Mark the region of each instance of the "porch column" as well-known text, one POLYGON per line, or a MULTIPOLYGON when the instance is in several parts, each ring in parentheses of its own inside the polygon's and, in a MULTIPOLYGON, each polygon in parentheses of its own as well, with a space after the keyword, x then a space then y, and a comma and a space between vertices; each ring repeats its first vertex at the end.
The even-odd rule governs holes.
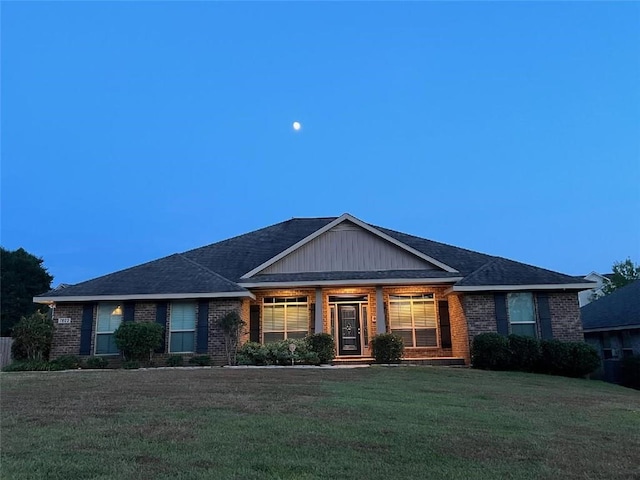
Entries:
POLYGON ((316 288, 315 293, 315 333, 323 333, 323 303, 322 288, 316 288))
POLYGON ((384 305, 383 288, 380 286, 376 286, 376 311, 377 329, 377 333, 380 334, 386 333, 386 324, 384 310, 384 305))

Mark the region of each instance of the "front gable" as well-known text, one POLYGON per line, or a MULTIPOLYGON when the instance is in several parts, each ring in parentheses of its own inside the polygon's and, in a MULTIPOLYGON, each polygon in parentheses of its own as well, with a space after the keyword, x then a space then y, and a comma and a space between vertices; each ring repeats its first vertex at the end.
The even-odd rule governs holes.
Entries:
POLYGON ((430 270, 452 272, 454 269, 414 249, 347 214, 345 214, 295 245, 244 275, 243 278, 249 278, 257 274, 282 274, 312 272, 353 272, 403 270, 430 270))

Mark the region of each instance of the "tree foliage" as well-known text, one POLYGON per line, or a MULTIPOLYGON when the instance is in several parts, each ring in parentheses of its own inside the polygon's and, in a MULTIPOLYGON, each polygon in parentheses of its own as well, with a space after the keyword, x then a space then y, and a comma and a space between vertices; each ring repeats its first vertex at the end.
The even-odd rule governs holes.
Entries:
POLYGON ((1 303, 0 307, 1 313, 1 335, 6 336, 10 334, 13 327, 23 317, 28 317, 39 309, 46 308, 33 303, 33 297, 50 290, 53 278, 43 266, 43 260, 27 252, 22 248, 12 251, 0 247, 0 292, 1 303))
POLYGON ((218 322, 218 324, 224 335, 225 347, 228 365, 235 365, 237 362, 237 351, 239 340, 241 336, 243 328, 246 324, 240 316, 238 312, 232 311, 221 318, 218 322))
POLYGON ((612 267, 613 274, 609 280, 611 281, 602 286, 602 294, 605 295, 609 294, 622 287, 631 283, 636 280, 640 279, 640 265, 636 264, 629 258, 623 261, 615 262, 612 267))
POLYGON ((15 360, 27 360, 44 361, 48 360, 50 350, 53 337, 53 325, 47 314, 39 312, 35 312, 28 317, 24 317, 14 326, 12 334, 13 339, 12 350, 12 355, 15 360))
POLYGON ((154 350, 162 345, 164 328, 160 325, 154 322, 124 322, 118 327, 114 333, 114 338, 116 344, 123 354, 125 360, 136 361, 149 361, 154 350))

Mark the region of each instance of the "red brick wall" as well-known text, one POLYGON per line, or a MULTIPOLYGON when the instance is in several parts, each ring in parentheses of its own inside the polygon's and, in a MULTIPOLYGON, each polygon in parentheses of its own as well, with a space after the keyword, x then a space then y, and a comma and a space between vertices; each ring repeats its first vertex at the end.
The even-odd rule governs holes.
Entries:
POLYGON ((83 308, 83 304, 76 304, 69 303, 65 304, 57 304, 53 316, 53 322, 54 332, 50 359, 54 359, 63 355, 78 355, 80 348, 80 337, 83 308), (71 318, 71 324, 57 324, 57 318, 71 318))
POLYGON ((495 314, 495 306, 493 294, 484 294, 464 294, 462 298, 462 303, 465 315, 468 325, 468 338, 470 342, 476 335, 482 333, 493 332, 497 332, 497 324, 495 314))
POLYGON ((554 338, 564 341, 574 341, 579 342, 584 341, 584 336, 582 332, 582 325, 580 315, 580 311, 577 293, 551 293, 549 296, 549 305, 552 322, 552 330, 554 338))
POLYGON ((452 355, 455 357, 460 357, 464 358, 466 364, 470 364, 470 351, 468 327, 462 301, 462 296, 452 294, 447 297, 449 305, 449 311, 451 327, 452 343, 452 355))

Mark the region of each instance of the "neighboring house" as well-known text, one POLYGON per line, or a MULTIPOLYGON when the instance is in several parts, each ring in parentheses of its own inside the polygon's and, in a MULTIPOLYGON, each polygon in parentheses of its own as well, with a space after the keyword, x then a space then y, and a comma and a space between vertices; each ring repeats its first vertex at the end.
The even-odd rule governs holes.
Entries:
POLYGON ((514 333, 570 341, 583 340, 577 293, 594 285, 567 275, 370 225, 346 213, 338 218, 296 218, 210 245, 163 258, 35 297, 34 301, 54 306, 55 330, 52 355, 118 355, 112 334, 122 321, 155 321, 165 327, 165 342, 161 354, 210 354, 218 364, 224 361, 223 337, 216 322, 229 311, 238 311, 247 324, 247 332, 242 341, 268 342, 282 339, 301 338, 313 332, 327 332, 335 337, 338 359, 370 359, 370 339, 377 333, 393 331, 403 337, 405 345, 405 358, 470 363, 470 339, 482 332, 514 333))
POLYGON ((597 348, 603 361, 603 369, 601 373, 607 381, 619 382, 619 362, 624 356, 640 355, 640 279, 632 283, 617 289, 613 292, 581 308, 582 323, 586 342, 597 348))
POLYGON ((597 298, 602 295, 602 289, 604 285, 610 283, 610 277, 614 274, 605 274, 603 275, 596 272, 592 272, 582 278, 588 281, 595 282, 596 284, 592 289, 579 292, 579 302, 580 308, 588 304, 597 298))

